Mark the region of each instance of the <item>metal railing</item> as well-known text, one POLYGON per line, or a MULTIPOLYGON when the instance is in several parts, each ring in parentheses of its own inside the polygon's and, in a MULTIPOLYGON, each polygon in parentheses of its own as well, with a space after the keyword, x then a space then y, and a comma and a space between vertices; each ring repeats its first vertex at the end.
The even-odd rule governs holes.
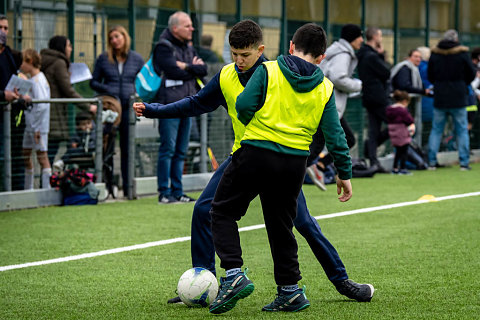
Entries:
MULTIPOLYGON (((86 103, 97 104, 96 122, 96 126, 98 134, 96 135, 95 160, 95 172, 97 177, 97 181, 102 181, 103 151, 103 138, 101 134, 103 130, 102 121, 102 116, 103 104, 102 99, 98 98, 54 98, 50 99, 32 99, 32 103, 70 103, 75 104, 86 103)), ((12 191, 12 178, 11 135, 11 118, 12 103, 16 103, 14 102, 4 105, 3 110, 3 127, 4 165, 4 187, 5 191, 12 191)))

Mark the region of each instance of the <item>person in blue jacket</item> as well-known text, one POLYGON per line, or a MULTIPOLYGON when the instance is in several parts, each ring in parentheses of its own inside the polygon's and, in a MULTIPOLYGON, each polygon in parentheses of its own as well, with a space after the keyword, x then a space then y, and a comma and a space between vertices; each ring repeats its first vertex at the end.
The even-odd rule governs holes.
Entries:
MULTIPOLYGON (((118 25, 111 28, 108 33, 108 38, 107 51, 103 53, 97 58, 90 83, 91 88, 100 94, 110 95, 119 98, 122 106, 122 110, 121 121, 119 126, 120 136, 121 164, 121 170, 124 194, 127 190, 128 174, 128 136, 129 124, 128 124, 130 96, 135 93, 135 78, 137 74, 144 65, 144 60, 140 54, 130 49, 131 39, 127 31, 123 26, 118 25)), ((111 159, 113 168, 113 156, 111 159)))
MULTIPOLYGON (((235 25, 230 32, 229 39, 232 57, 234 62, 223 67, 202 90, 193 96, 187 97, 179 101, 165 105, 154 103, 135 103, 133 107, 137 115, 152 118, 171 118, 195 116, 214 111, 220 106, 224 106, 231 118, 235 136, 232 154, 240 147, 240 143, 245 127, 238 119, 235 104, 237 97, 243 90, 253 73, 263 62, 267 61, 263 55, 264 48, 262 31, 256 23, 250 20, 243 20, 235 25)), ((345 267, 336 250, 323 234, 316 220, 309 213, 304 195, 301 190, 298 199, 298 212, 294 224, 297 229, 306 240, 323 268, 328 278, 340 293, 352 299, 359 301, 370 301, 373 295, 373 286, 366 284, 359 284, 349 279, 345 267)), ((191 238, 191 247, 192 263, 194 267, 204 267, 215 274, 215 253, 211 229, 211 221, 210 208, 218 185, 225 169, 232 160, 230 155, 219 167, 215 172, 195 204, 192 217, 191 238)), ((178 296, 170 299, 168 303, 177 303, 181 302, 178 296)), ((338 117, 334 103, 331 113, 338 117)))

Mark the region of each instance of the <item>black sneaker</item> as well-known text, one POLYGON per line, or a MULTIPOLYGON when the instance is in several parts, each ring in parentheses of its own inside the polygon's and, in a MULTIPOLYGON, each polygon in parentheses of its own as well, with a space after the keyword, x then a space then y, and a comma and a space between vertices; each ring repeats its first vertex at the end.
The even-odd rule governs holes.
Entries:
POLYGON ((177 297, 172 298, 167 301, 168 304, 183 304, 183 303, 180 298, 179 296, 175 296, 177 297))
POLYGON ((472 168, 468 165, 464 166, 462 166, 460 167, 460 171, 470 171, 471 169, 472 168))
POLYGON ((233 280, 229 281, 222 277, 220 280, 220 286, 218 294, 214 302, 210 305, 209 312, 214 314, 218 314, 226 312, 234 308, 238 300, 242 299, 250 295, 254 290, 254 285, 251 280, 247 276, 248 268, 245 268, 244 272, 240 272, 235 276, 233 280))
POLYGON ((158 199, 158 204, 168 204, 177 203, 178 201, 177 199, 170 195, 159 194, 158 199))
POLYGON ((368 302, 372 299, 374 292, 374 287, 370 284, 360 284, 353 281, 349 279, 347 279, 337 284, 336 283, 336 288, 339 293, 346 296, 351 299, 354 299, 360 302, 368 302))
POLYGON ((263 307, 262 311, 276 312, 278 311, 291 312, 295 312, 303 310, 309 307, 310 303, 305 294, 305 286, 304 285, 302 289, 297 289, 297 290, 290 294, 285 294, 283 291, 282 293, 278 287, 277 289, 278 293, 276 299, 271 303, 263 307))
POLYGON ((194 202, 197 200, 195 199, 190 197, 184 194, 184 195, 174 198, 178 201, 176 202, 186 203, 190 202, 194 202))

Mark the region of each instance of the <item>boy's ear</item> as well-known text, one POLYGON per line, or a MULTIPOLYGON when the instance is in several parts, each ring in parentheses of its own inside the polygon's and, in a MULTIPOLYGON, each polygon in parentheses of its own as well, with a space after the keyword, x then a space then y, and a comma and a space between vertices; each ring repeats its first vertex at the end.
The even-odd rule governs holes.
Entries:
POLYGON ((293 53, 295 49, 295 44, 291 41, 290 40, 290 44, 289 53, 292 54, 293 54, 293 53))
POLYGON ((259 55, 263 54, 265 47, 266 46, 262 44, 258 46, 258 52, 261 54, 259 55))
POLYGON ((322 54, 324 55, 321 55, 316 58, 315 59, 315 64, 320 64, 320 63, 326 56, 326 54, 322 54))

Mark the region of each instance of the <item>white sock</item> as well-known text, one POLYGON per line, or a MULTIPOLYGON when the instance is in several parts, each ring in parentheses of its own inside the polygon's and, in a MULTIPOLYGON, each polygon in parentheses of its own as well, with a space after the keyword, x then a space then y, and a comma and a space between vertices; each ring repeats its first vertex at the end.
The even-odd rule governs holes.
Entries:
POLYGON ((299 289, 298 284, 294 284, 296 285, 279 286, 280 290, 284 291, 285 292, 293 292, 299 289))
POLYGON ((31 169, 25 169, 25 173, 24 188, 26 190, 30 190, 34 188, 34 170, 33 168, 31 169))
POLYGON ((51 188, 50 183, 50 177, 52 172, 51 168, 45 168, 43 169, 42 170, 41 178, 42 182, 42 189, 49 189, 51 188))
POLYGON ((241 268, 236 268, 232 269, 226 270, 226 277, 228 278, 233 277, 240 272, 241 272, 241 268))

